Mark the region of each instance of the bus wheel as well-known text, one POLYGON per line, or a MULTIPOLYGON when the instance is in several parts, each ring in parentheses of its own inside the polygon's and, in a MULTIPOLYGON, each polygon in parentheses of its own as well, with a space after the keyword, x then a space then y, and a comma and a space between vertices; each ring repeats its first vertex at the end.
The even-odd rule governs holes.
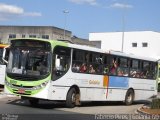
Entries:
POLYGON ((66 102, 66 107, 71 108, 75 107, 76 101, 76 92, 75 88, 71 88, 68 93, 67 95, 66 102))
POLYGON ((134 97, 134 91, 131 89, 129 89, 126 94, 125 99, 125 104, 127 105, 131 105, 133 103, 134 97))
POLYGON ((36 106, 38 105, 39 101, 39 99, 30 99, 29 101, 30 105, 35 107, 36 106))

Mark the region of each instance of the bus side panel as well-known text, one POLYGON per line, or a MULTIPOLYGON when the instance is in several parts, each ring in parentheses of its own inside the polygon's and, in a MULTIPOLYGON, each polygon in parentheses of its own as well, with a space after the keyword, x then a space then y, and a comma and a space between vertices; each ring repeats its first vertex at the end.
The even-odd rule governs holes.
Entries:
POLYGON ((119 87, 117 88, 124 88, 122 89, 126 88, 124 89, 128 88, 128 79, 129 81, 128 77, 124 77, 114 76, 110 76, 109 79, 109 87, 117 87, 115 88, 119 87))
POLYGON ((66 100, 66 96, 68 91, 70 87, 68 86, 62 86, 54 85, 54 82, 53 82, 50 87, 49 90, 48 99, 51 100, 63 100, 61 101, 66 100))
POLYGON ((124 101, 125 99, 126 92, 127 90, 126 89, 114 88, 109 88, 108 92, 107 101, 124 101))
POLYGON ((80 91, 83 93, 87 93, 86 94, 81 96, 81 101, 106 101, 106 93, 107 89, 99 88, 86 88, 81 90, 84 90, 82 91, 84 92, 80 91))
POLYGON ((49 90, 50 95, 48 97, 49 99, 56 100, 66 100, 66 97, 68 92, 70 88, 70 87, 74 85, 78 87, 80 91, 80 100, 83 101, 91 101, 89 100, 97 101, 101 100, 102 101, 106 100, 106 95, 107 89, 106 85, 104 88, 104 84, 103 77, 102 75, 91 75, 93 76, 92 78, 90 74, 73 73, 70 71, 68 71, 68 73, 59 79, 51 82, 50 91, 49 90), (94 94, 95 93, 97 94, 94 94))
POLYGON ((128 88, 129 84, 129 78, 127 77, 110 76, 109 79, 109 87, 108 92, 107 101, 124 101, 125 99, 126 92, 128 88))
POLYGON ((145 79, 135 78, 130 78, 129 83, 129 88, 133 88, 135 93, 135 100, 146 100, 151 97, 155 95, 157 95, 156 84, 156 80, 145 79))

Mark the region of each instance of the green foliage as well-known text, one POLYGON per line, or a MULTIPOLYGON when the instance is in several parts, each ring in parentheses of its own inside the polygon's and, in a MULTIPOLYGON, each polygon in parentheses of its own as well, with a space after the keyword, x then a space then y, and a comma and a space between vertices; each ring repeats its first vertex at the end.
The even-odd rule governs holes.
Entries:
POLYGON ((153 100, 152 98, 151 109, 160 109, 160 98, 154 98, 153 100))

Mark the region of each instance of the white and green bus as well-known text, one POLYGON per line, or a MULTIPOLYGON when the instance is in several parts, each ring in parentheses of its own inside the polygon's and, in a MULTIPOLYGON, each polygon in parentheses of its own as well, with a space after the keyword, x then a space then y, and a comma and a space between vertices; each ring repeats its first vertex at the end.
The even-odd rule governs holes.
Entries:
POLYGON ((106 52, 96 48, 85 46, 73 44, 61 41, 53 40, 36 39, 15 39, 11 40, 10 51, 6 74, 5 88, 5 92, 13 94, 22 96, 22 98, 28 99, 32 105, 36 105, 40 99, 45 100, 61 101, 65 101, 67 107, 73 107, 80 104, 81 102, 90 101, 124 101, 128 105, 132 104, 133 101, 138 100, 145 100, 157 94, 156 82, 157 70, 157 63, 155 59, 139 57, 132 55, 125 54, 120 52, 114 52, 110 51, 106 52))
MULTIPOLYGON (((3 57, 4 55, 6 60, 8 59, 9 49, 8 47, 10 46, 6 44, 0 44, 0 87, 2 88, 4 85, 5 77, 6 65, 4 61, 3 62, 3 57), (4 50, 6 50, 5 53, 7 54, 3 55, 4 51, 4 50)), ((8 61, 6 61, 6 62, 7 62, 8 61)))
POLYGON ((160 62, 158 62, 158 79, 157 80, 158 92, 160 92, 160 62))

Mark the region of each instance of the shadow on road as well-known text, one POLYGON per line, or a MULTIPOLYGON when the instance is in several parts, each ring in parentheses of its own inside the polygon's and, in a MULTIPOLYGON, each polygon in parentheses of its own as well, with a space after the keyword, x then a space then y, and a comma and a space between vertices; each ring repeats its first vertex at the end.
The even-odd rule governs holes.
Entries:
MULTIPOLYGON (((46 101, 40 100, 38 105, 34 106, 31 106, 29 102, 27 101, 29 100, 25 100, 17 99, 15 100, 10 101, 9 99, 7 104, 17 105, 22 106, 31 107, 43 109, 47 109, 62 108, 66 108, 65 103, 66 102, 62 102, 46 101)), ((122 102, 111 102, 107 101, 107 102, 98 101, 94 102, 96 101, 92 102, 94 101, 90 102, 81 102, 83 103, 79 106, 77 107, 88 107, 103 106, 124 106, 126 105, 122 102)), ((135 101, 133 104, 133 105, 142 104, 150 104, 150 101, 135 101)))
MULTIPOLYGON (((94 102, 96 101, 92 102, 87 102, 81 103, 83 104, 79 107, 89 107, 102 106, 125 106, 125 103, 120 101, 112 102, 114 101, 106 101, 108 102, 104 101, 106 102, 98 101, 94 102)), ((148 104, 151 102, 147 101, 136 101, 131 105, 144 104, 148 104)))
POLYGON ((10 101, 6 104, 9 104, 23 106, 36 108, 47 109, 62 108, 66 107, 65 106, 65 104, 60 102, 46 101, 44 101, 40 100, 38 105, 34 106, 31 106, 28 100, 24 100, 19 99, 11 101, 10 101))

